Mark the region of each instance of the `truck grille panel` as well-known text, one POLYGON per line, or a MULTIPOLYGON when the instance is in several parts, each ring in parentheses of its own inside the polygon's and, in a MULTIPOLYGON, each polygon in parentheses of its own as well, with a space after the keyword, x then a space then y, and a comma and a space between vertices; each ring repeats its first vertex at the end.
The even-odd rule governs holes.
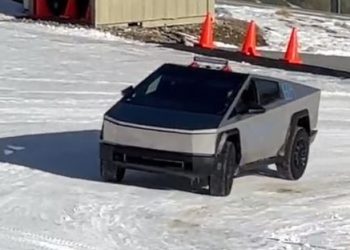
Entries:
POLYGON ((144 157, 136 156, 126 156, 125 160, 127 163, 138 164, 147 165, 151 166, 164 167, 177 168, 184 169, 185 163, 181 161, 173 161, 161 159, 156 159, 144 157))

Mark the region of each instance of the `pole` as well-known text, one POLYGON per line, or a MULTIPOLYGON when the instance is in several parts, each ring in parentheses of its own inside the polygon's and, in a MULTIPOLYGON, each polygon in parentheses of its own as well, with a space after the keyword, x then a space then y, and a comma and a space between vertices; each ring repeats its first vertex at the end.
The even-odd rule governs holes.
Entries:
POLYGON ((331 12, 340 14, 341 12, 341 0, 331 0, 331 12))

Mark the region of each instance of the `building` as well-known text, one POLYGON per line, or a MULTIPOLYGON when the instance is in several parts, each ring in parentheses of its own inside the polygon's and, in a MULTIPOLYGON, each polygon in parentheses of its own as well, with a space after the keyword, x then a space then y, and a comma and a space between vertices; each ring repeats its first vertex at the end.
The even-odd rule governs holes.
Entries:
POLYGON ((85 18, 89 15, 89 21, 94 27, 107 26, 124 26, 137 25, 145 27, 154 26, 160 26, 181 24, 198 23, 202 22, 207 12, 214 12, 214 6, 215 0, 29 0, 28 6, 30 14, 41 19, 59 19, 64 17, 64 21, 68 19, 73 22, 85 18))

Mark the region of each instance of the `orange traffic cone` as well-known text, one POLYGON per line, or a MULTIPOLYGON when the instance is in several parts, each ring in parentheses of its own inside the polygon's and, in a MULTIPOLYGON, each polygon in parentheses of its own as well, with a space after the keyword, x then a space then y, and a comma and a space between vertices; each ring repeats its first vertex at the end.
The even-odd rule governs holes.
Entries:
POLYGON ((34 17, 37 18, 45 18, 52 17, 52 14, 48 6, 47 1, 48 0, 37 0, 34 2, 35 6, 35 10, 34 17))
POLYGON ((71 19, 77 19, 78 15, 78 12, 76 0, 68 0, 67 3, 65 11, 62 17, 62 18, 71 19))
POLYGON ((200 47, 211 49, 215 48, 214 42, 214 38, 213 18, 211 14, 209 13, 208 13, 205 20, 202 25, 201 34, 199 44, 200 47))
POLYGON ((299 46, 298 42, 297 33, 297 29, 295 28, 293 28, 292 32, 288 46, 284 59, 288 62, 294 64, 301 64, 302 62, 302 60, 299 55, 298 50, 298 46, 299 46))
POLYGON ((256 25, 254 21, 251 21, 248 28, 246 35, 246 36, 241 52, 246 55, 249 56, 261 56, 261 54, 257 52, 256 48, 257 40, 256 41, 257 34, 256 29, 256 25))

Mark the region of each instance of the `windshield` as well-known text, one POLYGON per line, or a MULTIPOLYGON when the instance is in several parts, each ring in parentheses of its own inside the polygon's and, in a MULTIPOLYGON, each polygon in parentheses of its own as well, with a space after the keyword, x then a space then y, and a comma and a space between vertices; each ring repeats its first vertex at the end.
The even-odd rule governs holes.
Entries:
POLYGON ((188 112, 203 113, 217 115, 223 115, 227 110, 248 76, 242 74, 230 73, 220 71, 195 68, 166 64, 157 70, 138 85, 130 96, 124 98, 122 101, 130 104, 146 106, 164 109, 176 110, 188 112))

